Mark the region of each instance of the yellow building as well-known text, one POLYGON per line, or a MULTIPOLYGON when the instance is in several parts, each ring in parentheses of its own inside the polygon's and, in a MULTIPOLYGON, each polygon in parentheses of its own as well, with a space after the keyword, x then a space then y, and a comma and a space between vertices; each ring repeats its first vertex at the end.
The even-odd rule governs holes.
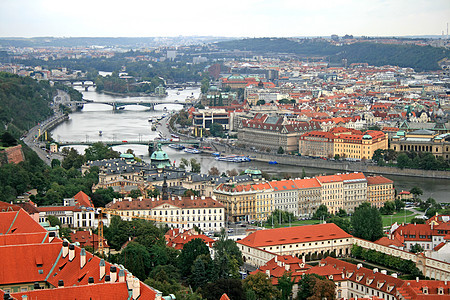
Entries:
POLYGON ((329 175, 325 176, 317 176, 316 178, 322 187, 322 204, 326 205, 330 213, 334 214, 340 211, 338 210, 344 208, 343 185, 343 179, 338 175, 329 175))
POLYGON ((380 175, 381 176, 371 176, 367 177, 367 201, 373 206, 380 208, 383 206, 386 201, 394 201, 394 194, 395 194, 393 181, 384 177, 380 175))
POLYGON ((337 127, 330 130, 336 137, 334 140, 334 154, 338 155, 342 158, 347 158, 351 160, 358 160, 371 159, 375 150, 382 149, 384 150, 388 148, 388 140, 387 135, 381 131, 368 130, 364 134, 360 131, 341 127, 337 127))

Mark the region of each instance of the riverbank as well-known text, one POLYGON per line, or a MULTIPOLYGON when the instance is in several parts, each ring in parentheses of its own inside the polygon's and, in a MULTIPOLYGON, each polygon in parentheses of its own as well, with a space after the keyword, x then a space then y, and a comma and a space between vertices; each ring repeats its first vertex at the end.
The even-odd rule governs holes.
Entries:
POLYGON ((264 162, 275 161, 279 164, 291 165, 295 166, 328 169, 343 172, 362 172, 368 174, 372 173, 374 174, 417 177, 426 178, 450 179, 450 172, 448 171, 427 170, 411 169, 401 169, 393 167, 379 166, 363 162, 337 161, 318 159, 300 156, 275 154, 252 151, 249 151, 231 146, 222 144, 215 142, 211 142, 214 147, 215 151, 219 151, 228 154, 249 156, 254 160, 264 162))
POLYGON ((154 93, 146 94, 148 93, 119 93, 117 92, 105 91, 104 90, 99 93, 103 93, 107 95, 123 97, 167 97, 167 93, 166 95, 158 95, 154 93))

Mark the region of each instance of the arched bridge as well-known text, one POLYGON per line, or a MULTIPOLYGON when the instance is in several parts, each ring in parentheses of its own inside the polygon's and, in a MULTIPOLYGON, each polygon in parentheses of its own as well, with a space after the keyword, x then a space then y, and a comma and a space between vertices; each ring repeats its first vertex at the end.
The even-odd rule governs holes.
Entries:
POLYGON ((195 140, 185 140, 179 141, 161 140, 157 140, 145 141, 141 140, 137 141, 133 140, 118 140, 110 141, 103 140, 99 141, 62 141, 58 142, 60 148, 61 147, 72 145, 82 145, 91 146, 92 144, 100 142, 108 146, 114 146, 130 144, 145 145, 151 145, 159 143, 163 145, 174 144, 182 144, 199 145, 201 141, 195 140))
POLYGON ((77 106, 81 106, 85 104, 90 103, 104 104, 109 105, 113 107, 113 110, 118 110, 123 109, 126 107, 124 106, 132 105, 136 105, 148 107, 149 109, 154 110, 154 106, 158 105, 171 104, 176 104, 185 106, 187 104, 183 102, 179 102, 178 100, 172 101, 156 100, 136 101, 122 102, 104 101, 100 101, 84 100, 86 101, 81 101, 77 102, 77 106))

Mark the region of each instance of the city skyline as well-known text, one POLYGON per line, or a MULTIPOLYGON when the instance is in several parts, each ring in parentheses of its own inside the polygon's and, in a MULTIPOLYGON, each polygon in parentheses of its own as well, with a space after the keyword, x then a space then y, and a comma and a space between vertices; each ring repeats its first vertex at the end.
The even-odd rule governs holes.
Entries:
POLYGON ((416 0, 408 1, 404 0, 390 1, 385 0, 361 1, 352 0, 336 1, 328 0, 317 2, 294 1, 290 0, 270 1, 253 0, 245 1, 230 0, 225 3, 198 0, 189 2, 174 0, 162 3, 149 2, 140 0, 127 3, 116 1, 94 1, 80 0, 75 5, 53 0, 0 1, 0 37, 35 37, 44 36, 67 37, 139 37, 162 36, 206 36, 251 37, 328 36, 332 34, 344 35, 349 34, 357 36, 389 36, 434 35, 447 34, 447 25, 450 13, 450 2, 444 0, 430 1, 416 0))

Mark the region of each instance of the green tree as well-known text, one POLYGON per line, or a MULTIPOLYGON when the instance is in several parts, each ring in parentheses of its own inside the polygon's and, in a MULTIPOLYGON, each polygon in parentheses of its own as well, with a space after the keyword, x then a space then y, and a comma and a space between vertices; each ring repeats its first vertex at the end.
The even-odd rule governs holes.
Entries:
POLYGON ((94 143, 89 147, 85 150, 85 159, 88 161, 93 161, 112 158, 116 158, 120 157, 118 152, 113 150, 109 147, 100 142, 95 142, 97 143, 94 143))
POLYGON ((280 146, 277 151, 278 154, 284 154, 285 152, 282 146, 280 146))
POLYGON ((326 205, 323 204, 322 203, 314 213, 312 218, 315 219, 319 220, 323 218, 324 219, 328 218, 330 215, 328 211, 328 209, 326 205))
POLYGON ((233 278, 238 279, 240 275, 239 274, 239 268, 243 265, 242 254, 234 241, 228 239, 224 229, 222 228, 219 238, 215 243, 214 246, 215 253, 214 257, 215 273, 218 278, 233 278))
POLYGON ((261 100, 263 99, 259 100, 256 102, 256 105, 265 105, 266 104, 265 100, 261 100))
POLYGON ((223 278, 207 284, 201 288, 201 293, 203 297, 209 300, 215 300, 219 299, 225 292, 230 299, 245 299, 244 291, 242 285, 242 281, 237 279, 227 278, 223 278))
POLYGON ((224 136, 223 127, 221 124, 217 123, 212 123, 210 127, 210 132, 212 136, 217 137, 222 137, 224 136))
POLYGON ((360 238, 371 241, 375 241, 383 236, 383 230, 381 214, 376 207, 372 207, 368 202, 365 202, 356 208, 354 213, 351 218, 351 222, 353 230, 353 235, 360 238))
POLYGON ((151 262, 150 255, 146 248, 142 245, 138 243, 134 242, 130 242, 122 251, 120 255, 119 260, 125 267, 130 272, 141 280, 145 280, 149 272, 151 266, 151 262))
POLYGON ((351 232, 351 223, 349 219, 348 218, 344 218, 337 216, 331 216, 328 220, 327 218, 327 223, 333 223, 337 225, 339 227, 346 232, 350 234, 351 232))
POLYGON ((61 163, 60 160, 56 159, 52 159, 51 164, 51 166, 52 168, 61 167, 61 163))
POLYGON ((191 158, 190 162, 191 168, 191 172, 196 173, 200 173, 201 171, 201 165, 196 159, 192 158, 191 158))
POLYGON ((411 161, 409 157, 404 153, 402 153, 398 155, 397 160, 397 167, 401 169, 407 168, 410 167, 411 161))
POLYGON ((12 134, 7 131, 0 136, 0 140, 3 147, 9 147, 17 145, 17 141, 13 136, 12 134))
POLYGON ((128 196, 132 198, 133 199, 135 199, 141 196, 142 196, 142 194, 140 190, 138 189, 133 189, 135 190, 131 190, 128 196))
POLYGON ((57 225, 61 227, 61 222, 57 217, 50 215, 47 218, 48 223, 49 221, 50 226, 54 227, 55 226, 57 225))
POLYGON ((69 148, 63 148, 62 152, 65 157, 61 165, 64 169, 69 169, 73 167, 77 169, 81 168, 85 160, 84 161, 84 156, 80 155, 74 148, 67 149, 69 148))
POLYGON ((394 201, 386 201, 383 206, 380 210, 380 214, 381 213, 385 215, 389 215, 393 214, 396 209, 396 206, 394 201))
POLYGON ((202 254, 197 257, 194 261, 191 270, 191 276, 189 277, 189 281, 194 290, 205 285, 209 282, 213 281, 214 275, 213 263, 209 254, 202 254))
POLYGON ((295 278, 292 277, 292 272, 285 272, 278 280, 277 288, 280 290, 281 294, 281 300, 287 300, 291 299, 292 292, 293 286, 295 282, 295 278))
POLYGON ((256 296, 256 299, 262 300, 266 300, 277 299, 280 297, 280 293, 277 288, 273 286, 271 280, 267 277, 265 273, 259 272, 253 275, 249 275, 243 282, 243 287, 246 292, 250 290, 254 292, 256 296))
POLYGON ((112 216, 110 225, 104 229, 104 236, 108 241, 111 247, 119 251, 121 247, 128 239, 131 234, 131 223, 123 220, 118 216, 112 216))
POLYGON ((397 199, 394 201, 395 205, 395 210, 397 211, 401 211, 405 206, 405 204, 402 200, 398 199, 397 199))
POLYGON ((416 186, 414 187, 410 190, 411 195, 412 193, 414 197, 416 199, 418 199, 423 193, 423 192, 421 188, 416 186))
POLYGON ((108 187, 107 189, 97 189, 91 196, 91 198, 95 207, 105 207, 105 205, 111 202, 115 198, 117 199, 121 197, 121 194, 114 191, 112 187, 108 187))
POLYGON ((197 238, 192 240, 185 244, 178 258, 178 265, 182 275, 187 276, 191 275, 191 268, 194 262, 198 256, 203 255, 209 255, 209 251, 208 246, 204 243, 202 239, 197 238))
POLYGON ((419 253, 424 251, 424 250, 420 245, 416 243, 417 244, 412 245, 410 249, 410 252, 415 253, 419 253))
POLYGON ((298 283, 299 288, 298 295, 298 300, 315 299, 335 299, 335 284, 331 281, 322 276, 315 274, 305 274, 298 283))

